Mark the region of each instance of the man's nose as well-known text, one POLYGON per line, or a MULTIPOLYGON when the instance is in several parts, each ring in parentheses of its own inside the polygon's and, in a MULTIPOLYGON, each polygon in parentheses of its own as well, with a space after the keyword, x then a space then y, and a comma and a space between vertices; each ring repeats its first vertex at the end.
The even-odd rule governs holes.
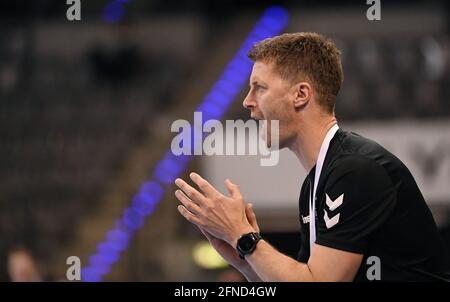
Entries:
POLYGON ((243 102, 243 107, 247 109, 250 109, 255 107, 256 103, 253 98, 252 98, 250 93, 248 93, 243 102))

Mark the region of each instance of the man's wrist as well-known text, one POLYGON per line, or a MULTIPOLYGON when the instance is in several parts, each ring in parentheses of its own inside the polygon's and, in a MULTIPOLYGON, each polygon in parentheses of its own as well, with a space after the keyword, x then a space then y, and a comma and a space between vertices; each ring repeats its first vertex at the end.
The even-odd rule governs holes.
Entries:
POLYGON ((231 246, 235 248, 237 247, 237 243, 239 239, 240 239, 242 235, 247 234, 252 232, 256 232, 256 231, 253 227, 249 226, 247 227, 245 227, 236 232, 231 241, 231 246))

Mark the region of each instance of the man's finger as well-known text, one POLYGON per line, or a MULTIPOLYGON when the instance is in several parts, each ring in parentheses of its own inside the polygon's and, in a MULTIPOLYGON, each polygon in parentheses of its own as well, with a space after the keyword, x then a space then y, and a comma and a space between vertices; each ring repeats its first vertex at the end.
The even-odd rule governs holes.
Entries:
POLYGON ((240 198, 242 197, 239 189, 237 185, 233 184, 229 179, 226 179, 225 182, 226 187, 230 194, 233 198, 240 198))
POLYGON ((200 220, 185 208, 184 206, 180 205, 177 208, 181 215, 183 215, 184 218, 190 222, 197 225, 198 226, 200 226, 200 220))
POLYGON ((208 181, 203 178, 198 174, 193 172, 189 175, 192 180, 200 189, 207 197, 212 197, 210 198, 216 197, 221 195, 221 193, 214 188, 208 181))
POLYGON ((252 227, 258 232, 260 231, 258 224, 257 225, 256 215, 253 210, 253 204, 249 203, 250 204, 247 204, 245 209, 247 218, 252 227))
POLYGON ((176 190, 175 193, 176 198, 181 202, 186 209, 192 213, 192 214, 197 215, 199 214, 201 210, 199 206, 193 202, 180 190, 176 190))
POLYGON ((198 192, 198 191, 183 180, 179 178, 175 179, 175 183, 186 195, 188 197, 195 203, 199 205, 205 204, 205 198, 202 193, 198 192))

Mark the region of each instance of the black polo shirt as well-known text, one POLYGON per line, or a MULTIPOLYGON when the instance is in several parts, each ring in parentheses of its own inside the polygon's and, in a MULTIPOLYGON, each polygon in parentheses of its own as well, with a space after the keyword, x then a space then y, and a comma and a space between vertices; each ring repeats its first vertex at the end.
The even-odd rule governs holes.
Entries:
MULTIPOLYGON (((415 281, 450 280, 450 271, 447 251, 440 237, 432 215, 410 171, 399 159, 375 142, 353 133, 339 129, 331 141, 326 155, 316 193, 316 244, 354 253, 364 254, 363 260, 354 281, 382 280, 380 281, 415 281), (378 269, 378 274, 373 269, 378 269)), ((314 182, 315 166, 303 182, 299 201, 302 244, 298 256, 299 261, 306 263, 310 257, 309 244, 309 201, 310 187, 314 182)))

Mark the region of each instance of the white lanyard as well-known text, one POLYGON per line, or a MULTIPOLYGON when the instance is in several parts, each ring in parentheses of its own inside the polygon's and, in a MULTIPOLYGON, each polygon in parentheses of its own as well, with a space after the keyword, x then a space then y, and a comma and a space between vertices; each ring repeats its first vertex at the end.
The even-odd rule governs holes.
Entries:
MULTIPOLYGON (((310 256, 312 252, 313 243, 314 245, 316 238, 315 208, 316 192, 317 186, 319 181, 322 168, 329 146, 330 142, 339 128, 336 123, 328 132, 323 141, 320 150, 316 164, 313 190, 313 194, 309 193, 309 225, 310 223, 309 229, 310 233, 309 237, 310 241, 310 256), (311 196, 314 198, 311 200, 311 196)), ((310 187, 311 190, 311 184, 310 187)))

